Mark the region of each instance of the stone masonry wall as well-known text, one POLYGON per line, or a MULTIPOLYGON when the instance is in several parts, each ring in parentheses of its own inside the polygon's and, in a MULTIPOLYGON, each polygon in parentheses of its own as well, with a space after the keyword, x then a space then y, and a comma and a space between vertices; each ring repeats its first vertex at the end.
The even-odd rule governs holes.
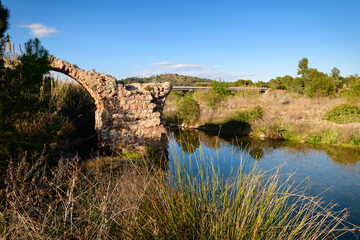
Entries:
POLYGON ((138 83, 126 84, 119 83, 113 76, 97 73, 93 71, 85 71, 63 60, 53 58, 51 65, 53 71, 60 72, 69 76, 79 82, 89 93, 95 101, 96 108, 95 117, 95 128, 98 133, 99 141, 99 145, 104 148, 109 150, 130 149, 143 149, 146 143, 155 144, 166 138, 164 126, 165 120, 163 113, 163 107, 167 96, 170 92, 172 87, 170 83, 148 83, 142 84, 138 83))

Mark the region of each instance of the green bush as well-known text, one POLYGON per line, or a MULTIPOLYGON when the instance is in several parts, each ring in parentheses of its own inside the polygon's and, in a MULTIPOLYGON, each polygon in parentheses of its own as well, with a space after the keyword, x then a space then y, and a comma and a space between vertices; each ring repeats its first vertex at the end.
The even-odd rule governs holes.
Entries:
POLYGON ((360 78, 358 79, 351 84, 351 87, 350 87, 353 92, 355 96, 360 96, 360 78))
POLYGON ((219 94, 223 96, 227 96, 230 95, 229 86, 229 84, 225 82, 219 81, 213 81, 210 85, 213 90, 219 94))
POLYGON ((337 123, 341 124, 346 123, 356 122, 360 122, 360 109, 357 105, 347 104, 342 104, 338 106, 327 112, 323 119, 326 120, 337 123))
POLYGON ((249 111, 242 111, 237 114, 234 118, 234 120, 249 122, 249 121, 262 119, 264 112, 264 110, 259 106, 257 106, 255 107, 249 111))
POLYGON ((213 109, 215 109, 222 103, 225 98, 225 96, 217 92, 213 91, 210 91, 205 94, 204 94, 203 98, 205 101, 207 106, 213 109))
POLYGON ((195 122, 198 118, 200 114, 200 107, 198 103, 193 99, 191 95, 187 94, 178 102, 177 111, 177 116, 180 121, 184 123, 191 123, 195 122))

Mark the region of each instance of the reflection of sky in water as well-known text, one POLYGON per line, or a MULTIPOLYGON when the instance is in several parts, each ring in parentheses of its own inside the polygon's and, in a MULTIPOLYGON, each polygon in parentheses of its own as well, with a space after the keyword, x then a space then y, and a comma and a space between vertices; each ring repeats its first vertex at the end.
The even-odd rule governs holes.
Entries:
MULTIPOLYGON (((356 225, 360 225, 360 161, 353 161, 355 164, 340 164, 331 160, 325 151, 306 148, 296 149, 292 147, 279 145, 279 148, 267 147, 262 147, 263 151, 262 157, 257 161, 249 155, 249 150, 243 150, 235 145, 222 141, 217 150, 212 149, 201 143, 201 147, 204 157, 204 162, 208 167, 210 162, 223 174, 227 176, 231 173, 237 173, 242 158, 245 164, 245 169, 249 169, 254 163, 258 163, 258 168, 264 170, 271 170, 282 165, 281 170, 282 178, 286 179, 289 174, 296 172, 292 179, 295 183, 299 183, 308 177, 306 183, 310 185, 308 194, 315 195, 322 193, 321 197, 328 202, 339 203, 339 209, 347 208, 350 209, 350 216, 348 220, 356 225)), ((181 157, 183 153, 188 165, 189 155, 184 153, 174 137, 170 137, 169 152, 170 161, 169 165, 172 172, 174 164, 174 153, 181 157)), ((200 161, 200 148, 197 148, 194 152, 190 154, 191 159, 191 163, 195 175, 200 161)))

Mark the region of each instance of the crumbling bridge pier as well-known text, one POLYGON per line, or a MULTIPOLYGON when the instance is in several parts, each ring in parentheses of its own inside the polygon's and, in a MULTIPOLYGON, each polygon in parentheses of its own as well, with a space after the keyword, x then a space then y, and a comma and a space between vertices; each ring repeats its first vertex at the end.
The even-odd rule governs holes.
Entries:
POLYGON ((141 83, 124 84, 119 82, 112 76, 91 71, 85 71, 63 60, 52 58, 51 65, 51 70, 62 73, 72 78, 81 84, 89 93, 94 100, 96 105, 95 120, 95 128, 98 134, 99 142, 99 146, 109 150, 130 149, 143 149, 148 144, 155 144, 166 138, 166 134, 164 126, 165 122, 165 118, 162 112, 166 97, 170 92, 172 88, 170 83, 141 83))

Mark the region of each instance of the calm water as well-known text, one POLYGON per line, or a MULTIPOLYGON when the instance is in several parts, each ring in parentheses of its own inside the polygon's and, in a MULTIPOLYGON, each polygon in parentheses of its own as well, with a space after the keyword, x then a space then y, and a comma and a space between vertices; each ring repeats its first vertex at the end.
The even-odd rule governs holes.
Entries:
POLYGON ((239 166, 241 157, 245 158, 246 165, 250 165, 256 162, 258 167, 263 170, 270 170, 281 165, 281 173, 284 179, 290 174, 296 172, 291 179, 296 182, 306 181, 309 185, 308 195, 317 195, 321 193, 321 197, 327 202, 331 201, 340 205, 337 209, 349 208, 351 216, 347 219, 352 223, 360 226, 360 151, 328 146, 319 146, 297 143, 273 142, 256 140, 252 140, 248 138, 237 139, 236 141, 227 141, 216 137, 210 136, 198 131, 182 131, 176 130, 170 132, 169 155, 170 159, 169 164, 171 170, 173 166, 174 162, 172 151, 180 155, 185 154, 185 160, 191 158, 192 167, 196 170, 197 166, 196 159, 199 160, 200 148, 204 154, 207 164, 214 159, 218 159, 218 165, 221 173, 228 175, 232 172, 236 172, 239 166), (189 148, 187 142, 191 143, 189 148))

